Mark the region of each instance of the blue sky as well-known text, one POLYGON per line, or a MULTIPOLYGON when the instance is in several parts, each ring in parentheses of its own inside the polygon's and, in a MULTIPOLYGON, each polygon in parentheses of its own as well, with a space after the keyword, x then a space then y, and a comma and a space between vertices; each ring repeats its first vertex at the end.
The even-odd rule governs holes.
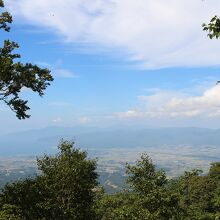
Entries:
POLYGON ((55 80, 47 90, 43 99, 27 90, 23 91, 22 95, 29 100, 31 119, 20 122, 6 106, 1 104, 0 119, 6 126, 0 129, 1 133, 51 126, 144 126, 148 127, 181 126, 219 127, 220 117, 220 88, 214 84, 220 79, 220 41, 208 39, 202 30, 201 24, 207 21, 220 10, 220 1, 212 0, 207 3, 199 0, 192 1, 168 0, 165 5, 163 0, 148 0, 96 0, 92 1, 84 0, 53 0, 40 0, 36 1, 22 0, 6 0, 6 5, 14 17, 14 21, 11 32, 0 36, 1 41, 6 38, 16 41, 20 46, 19 52, 22 56, 22 61, 35 63, 51 70, 55 80))

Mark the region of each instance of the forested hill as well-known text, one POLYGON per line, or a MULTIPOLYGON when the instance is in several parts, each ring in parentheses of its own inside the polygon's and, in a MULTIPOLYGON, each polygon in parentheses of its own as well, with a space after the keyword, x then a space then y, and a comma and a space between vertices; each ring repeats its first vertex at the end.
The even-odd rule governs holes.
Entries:
POLYGON ((146 147, 156 147, 165 145, 174 146, 180 145, 201 146, 220 146, 220 129, 190 128, 125 128, 107 128, 85 127, 49 127, 43 129, 27 131, 5 135, 0 137, 0 149, 2 155, 15 155, 19 154, 34 155, 44 152, 54 152, 54 147, 62 138, 75 141, 79 147, 86 149, 109 148, 114 148, 121 147, 119 148, 146 147))

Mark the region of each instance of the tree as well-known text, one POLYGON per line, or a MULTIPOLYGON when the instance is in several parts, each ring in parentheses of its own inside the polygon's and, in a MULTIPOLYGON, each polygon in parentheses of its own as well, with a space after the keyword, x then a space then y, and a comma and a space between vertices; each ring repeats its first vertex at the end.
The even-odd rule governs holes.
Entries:
POLYGON ((31 219, 35 220, 42 219, 52 220, 56 219, 63 220, 83 220, 87 219, 91 220, 95 219, 94 205, 93 207, 96 194, 95 189, 97 185, 96 160, 91 160, 87 158, 87 153, 74 148, 73 143, 67 142, 62 142, 59 146, 59 152, 53 156, 46 155, 36 161, 41 174, 34 179, 29 179, 22 181, 20 181, 6 185, 0 195, 0 213, 5 214, 4 209, 5 206, 10 207, 14 207, 20 212, 18 212, 23 218, 28 220, 31 219))
MULTIPOLYGON (((30 109, 28 105, 28 101, 21 98, 20 95, 22 89, 27 88, 37 93, 41 96, 44 96, 44 91, 53 79, 48 69, 43 69, 35 65, 28 63, 24 64, 15 61, 21 57, 21 56, 13 51, 19 47, 19 45, 13 41, 5 40, 1 49, 0 47, 0 101, 2 101, 9 106, 12 111, 16 113, 17 118, 22 119, 28 118, 31 116, 26 113, 30 109)), ((12 16, 7 12, 2 12, 0 15, 0 29, 9 33, 10 29, 9 24, 12 23, 12 16)), ((0 0, 0 9, 5 7, 4 6, 3 0, 0 0)))
POLYGON ((128 174, 128 183, 134 191, 142 201, 142 207, 150 213, 149 219, 182 219, 183 213, 182 209, 180 207, 179 202, 179 198, 178 194, 172 192, 167 189, 167 185, 168 181, 165 172, 162 170, 157 170, 151 159, 147 154, 143 154, 140 160, 137 161, 135 165, 128 165, 126 173, 128 174))
POLYGON ((127 165, 127 169, 126 172, 128 175, 128 179, 127 181, 130 186, 137 192, 141 194, 147 194, 154 190, 164 186, 167 182, 167 180, 165 172, 161 170, 157 172, 156 168, 151 159, 147 154, 141 154, 141 159, 137 161, 135 165, 127 165))
POLYGON ((150 158, 145 154, 143 154, 140 160, 137 161, 135 165, 127 165, 128 183, 130 186, 130 190, 123 192, 118 193, 114 195, 104 195, 103 198, 98 200, 97 209, 98 216, 103 220, 111 219, 128 220, 140 220, 138 219, 154 220, 161 219, 159 220, 174 219, 179 220, 184 219, 184 213, 180 206, 178 193, 169 191, 167 187, 167 179, 164 171, 160 170, 158 171, 150 158))
POLYGON ((143 201, 137 194, 130 192, 126 191, 111 195, 109 195, 103 194, 102 198, 98 200, 97 199, 96 212, 98 219, 105 220, 111 220, 115 219, 120 220, 150 220, 154 219, 157 220, 156 216, 153 216, 149 211, 144 205, 143 201))
POLYGON ((175 192, 179 194, 180 202, 181 207, 187 212, 187 219, 219 219, 218 216, 220 217, 220 163, 219 162, 211 164, 210 169, 207 175, 202 175, 202 170, 193 170, 189 172, 187 171, 184 175, 179 177, 178 179, 172 180, 169 182, 168 187, 172 193, 176 193, 175 192))
POLYGON ((75 220, 94 219, 93 205, 93 201, 95 197, 95 189, 97 185, 97 181, 98 175, 96 172, 96 160, 87 160, 87 152, 82 152, 78 149, 73 148, 73 143, 65 141, 58 146, 60 151, 57 155, 53 156, 45 156, 37 161, 38 167, 42 174, 40 179, 43 186, 46 190, 47 194, 45 197, 46 198, 45 203, 42 203, 43 206, 47 206, 48 210, 51 210, 51 219, 67 219, 75 220))
POLYGON ((45 215, 44 209, 42 209, 39 205, 44 198, 43 199, 44 193, 44 189, 40 187, 39 178, 35 178, 37 179, 27 179, 23 181, 20 181, 8 184, 4 187, 1 194, 0 195, 0 210, 4 210, 1 212, 10 214, 13 213, 17 216, 18 214, 25 219, 41 219, 39 218, 45 215), (5 207, 7 207, 6 211, 5 211, 5 207), (8 211, 8 207, 10 208, 8 211))
POLYGON ((210 39, 214 38, 218 39, 220 36, 220 17, 218 17, 217 15, 213 17, 208 24, 203 24, 202 27, 203 25, 203 30, 206 31, 208 31, 208 36, 210 39))

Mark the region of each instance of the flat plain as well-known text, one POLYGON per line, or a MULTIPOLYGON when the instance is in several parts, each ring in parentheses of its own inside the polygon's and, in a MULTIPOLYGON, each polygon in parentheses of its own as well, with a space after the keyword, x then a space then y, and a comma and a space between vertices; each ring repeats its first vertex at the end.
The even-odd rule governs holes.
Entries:
MULTIPOLYGON (((134 148, 112 148, 92 149, 88 151, 89 155, 89 158, 97 158, 98 164, 98 172, 100 176, 99 180, 101 185, 103 185, 107 191, 111 193, 123 189, 125 186, 125 181, 126 177, 125 172, 126 163, 134 164, 140 157, 142 153, 147 153, 152 159, 157 168, 165 170, 169 178, 174 178, 182 175, 185 171, 189 171, 193 169, 198 169, 203 170, 205 174, 208 170, 211 163, 214 162, 220 161, 220 147, 216 146, 205 146, 195 147, 187 145, 171 146, 165 145, 160 147, 134 148)), ((15 156, 13 157, 0 157, 0 186, 2 187, 5 183, 28 177, 32 177, 38 174, 36 166, 36 157, 30 156, 15 156)))

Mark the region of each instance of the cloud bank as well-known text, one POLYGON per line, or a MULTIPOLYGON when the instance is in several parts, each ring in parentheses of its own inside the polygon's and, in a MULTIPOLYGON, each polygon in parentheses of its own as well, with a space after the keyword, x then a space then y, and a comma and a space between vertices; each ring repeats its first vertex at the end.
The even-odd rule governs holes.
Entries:
POLYGON ((151 95, 147 96, 140 96, 139 98, 141 105, 138 107, 129 110, 125 112, 121 112, 117 114, 119 118, 125 120, 129 119, 133 119, 166 118, 194 118, 198 117, 207 118, 220 117, 220 84, 210 88, 206 90, 200 95, 195 96, 184 93, 178 92, 180 93, 163 91, 158 91, 151 95))
POLYGON ((7 0, 8 7, 13 14, 20 21, 56 32, 60 36, 66 41, 73 43, 82 42, 88 45, 95 44, 97 49, 120 49, 129 61, 138 61, 143 69, 151 69, 171 67, 190 67, 215 66, 220 64, 219 58, 220 54, 220 43, 216 40, 210 40, 206 37, 206 33, 202 32, 201 24, 209 21, 212 16, 219 13, 220 9, 220 0, 214 0, 205 1, 199 0, 166 0, 96 0, 40 0, 36 1, 24 0, 7 0))

